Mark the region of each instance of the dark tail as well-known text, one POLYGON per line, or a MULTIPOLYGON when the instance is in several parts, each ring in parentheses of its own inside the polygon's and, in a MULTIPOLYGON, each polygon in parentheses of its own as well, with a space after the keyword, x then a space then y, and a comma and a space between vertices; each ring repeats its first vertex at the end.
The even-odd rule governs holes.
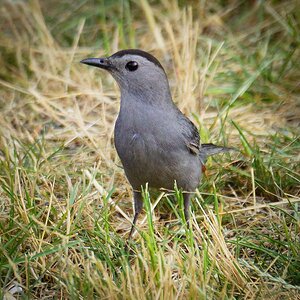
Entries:
POLYGON ((226 147, 218 146, 210 143, 208 144, 201 144, 200 153, 200 157, 203 163, 205 163, 208 156, 210 156, 221 153, 226 152, 233 151, 237 151, 237 149, 228 147, 226 147))

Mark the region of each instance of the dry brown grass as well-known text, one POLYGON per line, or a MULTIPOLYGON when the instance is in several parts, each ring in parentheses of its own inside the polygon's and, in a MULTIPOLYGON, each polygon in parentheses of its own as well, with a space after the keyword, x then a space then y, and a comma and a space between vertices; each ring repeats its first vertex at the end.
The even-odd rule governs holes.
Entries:
POLYGON ((86 6, 63 4, 79 14, 81 10, 86 18, 72 18, 72 11, 60 12, 59 17, 54 17, 61 4, 53 1, 53 6, 43 1, 17 2, 5 1, 1 8, 0 117, 0 185, 1 280, 4 298, 23 296, 39 299, 53 298, 170 299, 258 299, 295 299, 299 294, 299 279, 290 280, 291 266, 299 264, 297 240, 299 236, 299 215, 297 209, 299 201, 299 105, 299 62, 295 60, 298 50, 287 60, 293 46, 281 48, 272 56, 277 40, 289 44, 295 39, 290 31, 296 19, 287 20, 297 6, 295 1, 273 4, 238 4, 223 6, 216 1, 181 6, 175 1, 164 1, 153 5, 144 0, 131 5, 131 24, 117 24, 113 21, 118 14, 127 15, 125 1, 121 12, 113 3, 108 4, 107 21, 95 12, 97 24, 90 26, 94 3, 88 1, 86 6), (193 235, 180 236, 183 232, 178 226, 177 206, 166 200, 167 191, 153 200, 154 237, 148 231, 147 214, 139 223, 140 232, 132 244, 134 255, 124 253, 124 239, 130 229, 131 205, 131 192, 113 145, 113 129, 119 106, 119 91, 112 79, 99 71, 87 68, 78 63, 83 57, 107 55, 132 44, 151 52, 161 60, 169 76, 174 98, 180 109, 199 126, 202 140, 227 144, 240 149, 242 153, 208 163, 208 173, 193 205, 193 235), (285 232, 283 238, 284 249, 271 240, 259 240, 263 235, 276 239, 277 230, 285 232), (73 40, 68 42, 59 26, 69 26, 73 40), (240 13, 245 25, 232 32, 240 13), (288 67, 279 81, 269 78, 279 76, 286 59, 288 67), (261 8, 266 14, 262 20, 254 20, 261 8), (285 263, 285 271, 276 265, 282 258, 285 263), (97 38, 98 31, 105 32, 103 40, 97 38), (102 41, 102 48, 94 45, 102 41))

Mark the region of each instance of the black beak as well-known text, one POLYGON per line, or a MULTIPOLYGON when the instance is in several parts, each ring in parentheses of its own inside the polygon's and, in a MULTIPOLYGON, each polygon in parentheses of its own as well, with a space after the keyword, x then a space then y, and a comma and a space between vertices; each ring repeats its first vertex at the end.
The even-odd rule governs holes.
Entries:
POLYGON ((113 67, 110 62, 108 58, 86 58, 88 59, 81 60, 80 63, 81 63, 92 66, 108 70, 113 69, 113 67))

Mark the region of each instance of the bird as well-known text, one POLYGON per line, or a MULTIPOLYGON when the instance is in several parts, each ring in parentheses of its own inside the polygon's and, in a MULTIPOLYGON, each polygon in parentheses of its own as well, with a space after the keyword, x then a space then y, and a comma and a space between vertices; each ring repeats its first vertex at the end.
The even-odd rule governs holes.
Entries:
POLYGON ((202 173, 208 156, 229 151, 233 149, 212 144, 201 144, 198 130, 194 123, 181 112, 172 99, 169 83, 165 70, 157 58, 145 51, 138 49, 126 49, 119 51, 108 57, 82 59, 81 63, 108 71, 116 81, 120 89, 120 108, 114 130, 114 143, 124 169, 127 178, 133 189, 134 214, 131 228, 128 239, 132 237, 140 213, 143 207, 142 187, 148 184, 148 188, 173 190, 175 181, 178 188, 183 191, 184 215, 188 228, 190 216, 189 212, 191 197, 200 183, 202 173))

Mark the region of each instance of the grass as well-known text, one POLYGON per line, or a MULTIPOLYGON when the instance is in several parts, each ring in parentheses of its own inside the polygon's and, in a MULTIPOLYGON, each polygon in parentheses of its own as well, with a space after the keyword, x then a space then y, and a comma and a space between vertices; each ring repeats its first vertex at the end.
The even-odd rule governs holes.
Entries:
POLYGON ((299 87, 300 70, 299 65, 299 3, 295 1, 189 1, 103 1, 18 1, 5 0, 0 11, 0 226, 0 267, 1 297, 5 299, 91 299, 95 298, 130 299, 298 299, 300 294, 299 192, 300 188, 299 87), (129 244, 130 251, 125 251, 132 213, 131 192, 113 145, 113 128, 119 106, 119 90, 111 78, 100 71, 82 66, 78 62, 85 57, 107 55, 120 49, 137 47, 151 52, 161 60, 169 77, 174 100, 180 108, 199 128, 202 141, 229 145, 241 150, 208 160, 206 173, 192 203, 192 230, 186 230, 183 220, 181 191, 164 191, 155 195, 144 189, 144 215, 140 217, 134 238, 129 244))

